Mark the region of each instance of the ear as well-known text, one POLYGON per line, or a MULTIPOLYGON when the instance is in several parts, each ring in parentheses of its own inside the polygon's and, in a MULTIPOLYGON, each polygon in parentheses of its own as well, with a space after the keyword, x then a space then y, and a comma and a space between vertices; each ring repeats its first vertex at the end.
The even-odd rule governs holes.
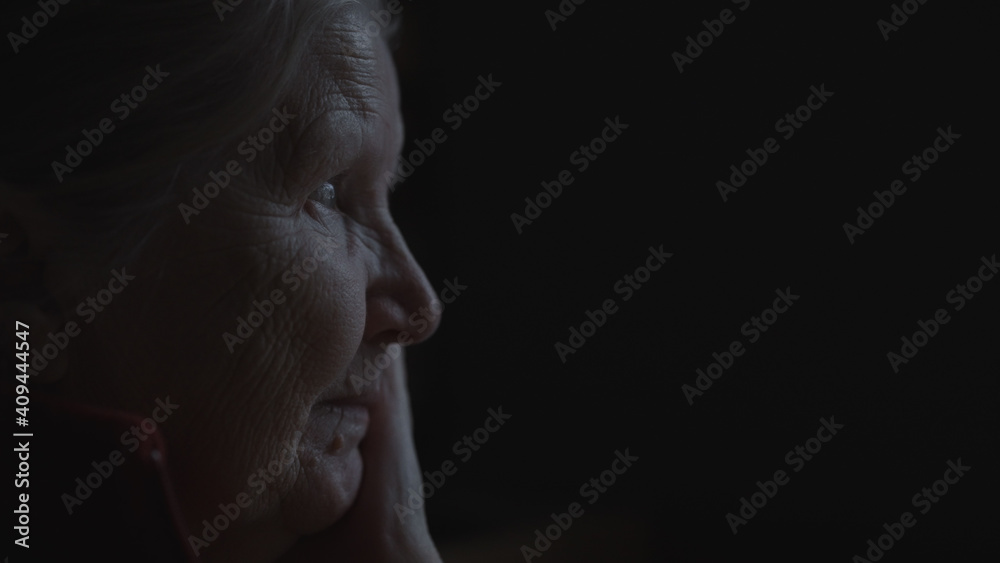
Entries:
POLYGON ((64 312, 46 287, 45 276, 49 251, 56 232, 52 229, 53 217, 43 213, 24 196, 0 184, 0 341, 8 345, 13 342, 28 342, 29 364, 28 374, 41 383, 51 382, 61 379, 66 373, 69 362, 69 337, 63 340, 67 325, 64 312))

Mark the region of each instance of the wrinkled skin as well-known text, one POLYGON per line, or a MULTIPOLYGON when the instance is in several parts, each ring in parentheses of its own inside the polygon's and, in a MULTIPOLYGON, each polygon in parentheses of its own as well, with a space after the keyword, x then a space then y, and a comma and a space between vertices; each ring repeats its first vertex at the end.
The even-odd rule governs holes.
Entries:
MULTIPOLYGON (((361 32, 366 19, 359 9, 345 9, 326 29, 281 106, 296 116, 249 165, 238 156, 244 171, 188 225, 172 207, 166 224, 129 264, 60 261, 46 265, 44 284, 60 299, 65 315, 50 321, 52 331, 73 319, 77 302, 105 286, 111 269, 124 267, 136 279, 70 344, 66 377, 56 383, 60 391, 87 402, 150 416, 156 398, 168 398, 180 407, 160 426, 168 444, 168 464, 190 532, 198 537, 224 504, 247 492, 254 502, 200 554, 203 561, 439 561, 421 510, 400 520, 393 505, 406 505, 407 487, 420 488, 402 354, 358 395, 350 377, 361 377, 364 360, 372 360, 406 330, 411 344, 429 338, 439 322, 433 289, 409 252, 390 215, 383 172, 391 168, 403 142, 395 69, 384 41, 361 32), (238 316, 244 318, 277 288, 286 298, 245 341, 228 350, 222 333, 236 334, 238 316), (284 458, 276 478, 262 490, 248 484, 251 475, 284 458), (324 182, 337 177, 335 210, 311 198, 324 182), (313 257, 317 269, 295 287, 282 276, 313 257), (65 280, 79 280, 73 291, 64 291, 65 280), (423 308, 417 325, 410 316, 423 308)), ((40 253, 59 244, 41 218, 27 228, 40 253)), ((209 181, 204 175, 179 188, 190 203, 190 189, 209 181)))

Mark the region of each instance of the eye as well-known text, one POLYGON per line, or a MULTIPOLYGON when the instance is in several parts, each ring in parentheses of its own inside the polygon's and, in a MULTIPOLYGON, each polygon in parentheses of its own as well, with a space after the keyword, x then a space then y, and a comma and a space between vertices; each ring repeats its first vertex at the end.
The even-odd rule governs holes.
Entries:
POLYGON ((338 182, 339 179, 334 179, 327 182, 325 182, 315 191, 309 196, 309 198, 332 210, 337 210, 336 191, 334 182, 338 182))

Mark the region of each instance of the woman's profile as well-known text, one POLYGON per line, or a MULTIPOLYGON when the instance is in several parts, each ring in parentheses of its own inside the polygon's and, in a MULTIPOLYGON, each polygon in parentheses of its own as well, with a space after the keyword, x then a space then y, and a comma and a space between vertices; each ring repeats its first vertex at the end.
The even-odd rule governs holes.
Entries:
POLYGON ((31 553, 137 561, 439 561, 422 509, 404 520, 392 508, 421 478, 413 442, 403 349, 430 338, 441 318, 435 294, 389 214, 387 175, 403 145, 399 90, 384 27, 370 24, 380 4, 351 1, 276 0, 264 2, 187 2, 15 3, 4 7, 5 21, 25 19, 7 64, 16 85, 9 94, 18 109, 0 155, 0 285, 4 326, 20 326, 31 355, 21 366, 31 399, 29 448, 35 471, 26 492, 32 512, 31 553), (434 311, 417 331, 407 319, 417 310, 434 311))

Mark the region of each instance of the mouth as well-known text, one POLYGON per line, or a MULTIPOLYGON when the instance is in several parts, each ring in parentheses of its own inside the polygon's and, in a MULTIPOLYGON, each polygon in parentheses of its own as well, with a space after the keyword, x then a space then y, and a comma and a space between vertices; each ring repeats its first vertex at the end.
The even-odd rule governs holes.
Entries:
POLYGON ((369 436, 375 417, 384 416, 386 397, 382 371, 387 368, 377 355, 359 353, 340 376, 314 398, 306 420, 300 442, 301 480, 296 487, 302 500, 293 514, 289 514, 293 529, 302 534, 312 534, 333 525, 350 509, 361 490, 362 477, 366 471, 362 452, 371 440, 369 436))
POLYGON ((366 435, 370 421, 370 414, 381 401, 381 382, 379 377, 364 378, 361 369, 355 369, 356 363, 345 372, 344 376, 315 399, 309 415, 309 420, 304 438, 305 442, 314 452, 329 455, 342 455, 356 449, 366 435))
POLYGON ((346 405, 356 405, 372 408, 382 401, 382 387, 383 371, 390 369, 391 364, 397 361, 399 345, 394 343, 388 347, 393 353, 376 353, 372 359, 359 354, 344 373, 342 378, 337 380, 314 400, 313 414, 326 405, 336 407, 346 405))
POLYGON ((367 432, 369 421, 369 410, 367 406, 356 404, 348 404, 332 401, 325 401, 314 406, 311 413, 308 428, 304 436, 305 442, 310 445, 315 452, 335 456, 342 456, 358 447, 367 432))
POLYGON ((289 515, 295 529, 301 534, 315 533, 332 525, 342 517, 354 502, 360 490, 364 467, 364 461, 361 454, 361 444, 368 432, 370 421, 370 412, 368 406, 340 401, 323 401, 315 404, 310 413, 301 438, 300 461, 303 480, 296 484, 301 500, 295 512, 289 515))
POLYGON ((363 376, 363 360, 356 360, 336 382, 314 398, 301 438, 300 458, 302 462, 303 479, 299 492, 305 501, 291 518, 297 524, 292 527, 302 534, 315 533, 332 525, 342 517, 353 504, 359 493, 365 468, 362 450, 374 416, 380 411, 379 405, 384 401, 380 378, 360 379, 364 385, 351 385, 363 376))

